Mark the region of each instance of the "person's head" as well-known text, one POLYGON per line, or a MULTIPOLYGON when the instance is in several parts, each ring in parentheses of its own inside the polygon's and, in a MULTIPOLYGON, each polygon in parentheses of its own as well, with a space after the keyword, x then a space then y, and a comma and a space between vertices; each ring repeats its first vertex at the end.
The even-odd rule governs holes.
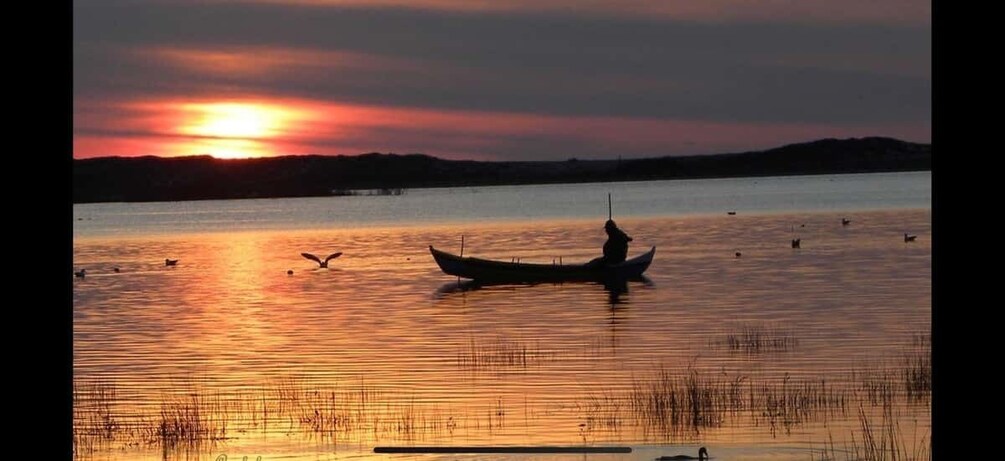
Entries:
POLYGON ((605 226, 605 230, 612 230, 617 228, 617 227, 614 221, 610 219, 606 221, 605 226))

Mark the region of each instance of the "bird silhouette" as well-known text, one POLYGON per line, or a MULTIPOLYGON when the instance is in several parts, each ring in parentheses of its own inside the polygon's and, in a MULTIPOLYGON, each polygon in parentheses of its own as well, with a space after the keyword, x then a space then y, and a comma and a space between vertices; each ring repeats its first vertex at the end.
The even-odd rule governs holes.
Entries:
POLYGON ((295 272, 291 269, 287 271, 287 275, 293 275, 294 273, 295 272))
POLYGON ((709 459, 708 453, 706 447, 700 447, 698 453, 698 457, 688 455, 684 455, 662 456, 656 459, 656 461, 673 461, 696 460, 703 461, 709 459))
POLYGON ((84 278, 86 274, 86 269, 81 269, 80 271, 74 272, 74 276, 78 278, 84 278))
POLYGON ((791 239, 791 247, 794 248, 800 248, 801 240, 801 238, 791 239))
POLYGON ((180 260, 177 260, 165 259, 165 266, 176 266, 179 261, 180 260))
POLYGON ((342 255, 342 252, 337 252, 330 255, 322 261, 319 257, 309 253, 301 253, 302 256, 306 258, 318 262, 321 268, 327 268, 330 260, 337 258, 342 255))
POLYGON ((118 267, 114 267, 112 268, 113 272, 118 273, 120 272, 120 268, 118 267))
POLYGON ((851 222, 851 220, 844 218, 843 217, 841 222, 843 226, 846 226, 850 224, 851 222))
POLYGON ((736 212, 734 211, 730 211, 726 213, 729 215, 736 215, 736 212))
POLYGON ((735 253, 735 257, 738 258, 740 258, 742 254, 741 253, 740 251, 736 251, 735 253))
POLYGON ((917 236, 918 235, 910 235, 906 233, 904 235, 904 242, 913 242, 916 240, 917 236))

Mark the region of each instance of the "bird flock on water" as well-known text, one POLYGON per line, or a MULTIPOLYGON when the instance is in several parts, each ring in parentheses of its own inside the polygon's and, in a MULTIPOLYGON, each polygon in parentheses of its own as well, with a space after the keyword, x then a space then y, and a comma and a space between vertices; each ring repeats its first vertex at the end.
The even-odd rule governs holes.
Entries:
MULTIPOLYGON (((329 262, 341 256, 344 252, 337 252, 329 254, 324 260, 313 254, 302 251, 301 256, 317 263, 320 269, 327 269, 329 262)), ((790 245, 792 249, 802 249, 802 237, 795 237, 795 227, 794 225, 789 229, 793 236, 790 241, 790 245)), ((913 243, 917 241, 918 236, 907 233, 903 233, 903 243, 913 243)), ((164 267, 174 267, 178 265, 180 260, 176 259, 164 258, 164 267)), ((73 272, 74 277, 84 279, 87 275, 87 270, 84 268, 73 272)), ((852 220, 846 217, 842 217, 840 223, 842 227, 847 227, 851 225, 852 220)), ((734 257, 738 259, 742 257, 742 253, 738 248, 734 253, 734 257)), ((117 266, 110 268, 113 273, 120 273, 121 269, 117 266)), ((727 211, 728 216, 737 216, 737 211, 727 211)), ((291 276, 294 275, 294 271, 290 268, 286 273, 291 276)), ((806 224, 802 223, 798 228, 805 228, 806 224)))
MULTIPOLYGON (((802 241, 802 237, 795 237, 795 225, 790 226, 790 233, 794 235, 790 240, 790 245, 792 249, 801 249, 802 241)), ((903 233, 903 241, 906 243, 911 243, 916 242, 918 236, 907 233, 903 233)), ((852 220, 846 217, 842 217, 840 222, 842 227, 847 227, 851 225, 852 220)), ((735 258, 741 258, 742 253, 738 248, 734 253, 735 258)), ((727 214, 734 217, 737 213, 736 211, 728 211, 727 214)), ((806 224, 805 223, 801 223, 798 228, 805 228, 806 224)))
MULTIPOLYGON (((319 265, 318 269, 327 269, 330 261, 339 257, 344 253, 340 252, 330 253, 326 258, 322 259, 314 254, 304 252, 300 255, 307 259, 314 261, 319 265)), ((173 267, 178 266, 180 259, 176 259, 164 258, 164 267, 173 267)), ((75 278, 85 278, 87 275, 87 268, 83 268, 73 272, 75 278)), ((120 267, 115 266, 110 269, 112 273, 120 273, 121 271, 120 267)), ((294 271, 290 268, 286 275, 293 275, 294 271)))

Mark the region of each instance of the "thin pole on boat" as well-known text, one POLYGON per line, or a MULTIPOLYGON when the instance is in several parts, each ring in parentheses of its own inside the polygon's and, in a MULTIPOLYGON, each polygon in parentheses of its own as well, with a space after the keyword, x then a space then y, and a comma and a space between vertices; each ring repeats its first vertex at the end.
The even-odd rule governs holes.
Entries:
POLYGON ((611 193, 608 193, 608 197, 609 213, 609 220, 613 219, 612 218, 612 204, 611 193))
POLYGON ((464 248, 464 237, 462 234, 461 239, 461 243, 460 256, 463 256, 464 248))

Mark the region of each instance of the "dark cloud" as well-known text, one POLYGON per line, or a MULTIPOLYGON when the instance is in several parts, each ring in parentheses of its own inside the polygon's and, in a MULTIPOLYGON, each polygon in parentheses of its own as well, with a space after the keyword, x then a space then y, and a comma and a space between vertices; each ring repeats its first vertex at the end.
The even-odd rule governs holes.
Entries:
POLYGON ((842 124, 926 122, 931 119, 930 27, 875 24, 703 23, 655 19, 507 12, 480 13, 378 8, 221 4, 77 3, 74 8, 74 89, 78 99, 128 99, 141 96, 268 95, 381 106, 511 112, 569 116, 613 116, 734 122, 832 123, 842 124), (203 50, 240 50, 268 58, 268 50, 338 51, 413 64, 413 70, 391 70, 378 66, 340 67, 338 63, 295 63, 281 73, 221 74, 180 67, 144 50, 167 47, 203 50))

